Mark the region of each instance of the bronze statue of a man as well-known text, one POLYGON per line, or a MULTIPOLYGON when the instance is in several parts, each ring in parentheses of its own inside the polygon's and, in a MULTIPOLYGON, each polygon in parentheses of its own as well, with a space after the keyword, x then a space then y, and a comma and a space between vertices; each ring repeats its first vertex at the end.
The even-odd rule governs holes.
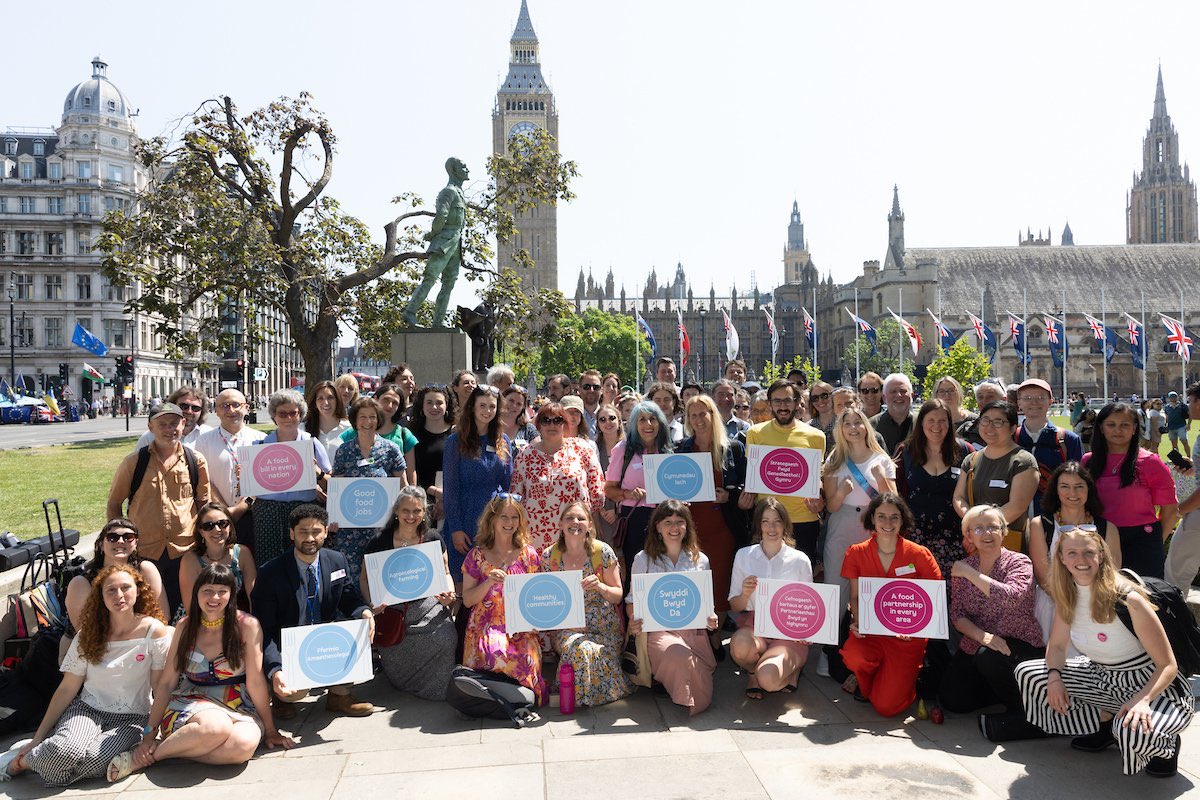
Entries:
POLYGON ((441 287, 436 301, 433 323, 435 327, 444 326, 451 292, 458 276, 461 263, 461 234, 465 224, 466 206, 462 185, 469 176, 468 168, 460 159, 451 157, 444 163, 449 179, 448 183, 437 195, 435 207, 436 214, 430 232, 426 237, 430 242, 423 280, 413 294, 402 316, 403 321, 410 327, 416 327, 416 313, 440 277, 441 287))

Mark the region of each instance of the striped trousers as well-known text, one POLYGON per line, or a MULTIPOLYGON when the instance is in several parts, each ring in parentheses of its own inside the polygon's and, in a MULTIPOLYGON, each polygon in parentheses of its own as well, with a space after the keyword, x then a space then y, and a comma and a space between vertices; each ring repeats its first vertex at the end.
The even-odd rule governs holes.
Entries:
MULTIPOLYGON (((1062 671, 1062 678, 1070 701, 1067 714, 1059 714, 1049 706, 1047 666, 1044 659, 1026 661, 1018 666, 1015 673, 1028 721, 1052 734, 1080 736, 1099 731, 1101 711, 1116 714, 1123 704, 1147 685, 1155 670, 1153 660, 1144 653, 1127 661, 1112 665, 1095 663, 1083 656, 1067 660, 1062 671)), ((1151 705, 1151 731, 1147 733, 1133 727, 1125 727, 1115 715, 1111 721, 1112 732, 1121 753, 1124 775, 1137 774, 1152 757, 1169 757, 1175 753, 1175 737, 1190 724, 1193 712, 1193 700, 1185 679, 1177 678, 1151 705)))

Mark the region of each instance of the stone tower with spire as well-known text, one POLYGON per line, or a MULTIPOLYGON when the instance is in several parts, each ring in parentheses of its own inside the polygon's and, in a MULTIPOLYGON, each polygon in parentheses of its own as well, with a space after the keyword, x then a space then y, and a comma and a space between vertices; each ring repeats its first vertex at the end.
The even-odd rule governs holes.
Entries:
POLYGON ((787 243, 784 252, 784 284, 810 284, 819 279, 818 278, 809 250, 798 206, 798 201, 794 201, 789 223, 787 243))
POLYGON ((893 201, 891 209, 887 217, 889 230, 888 245, 885 261, 884 269, 892 269, 903 268, 905 248, 904 235, 904 215, 901 209, 898 197, 898 185, 893 186, 893 201))
POLYGON ((1167 112, 1161 67, 1158 72, 1153 115, 1143 143, 1143 168, 1141 174, 1134 175, 1132 188, 1127 198, 1127 240, 1128 244, 1193 243, 1198 242, 1197 218, 1197 193, 1186 161, 1181 167, 1177 133, 1167 112))
MULTIPOLYGON (((541 70, 538 38, 533 28, 526 0, 522 0, 517 22, 510 41, 510 61, 507 74, 497 93, 493 114, 493 153, 504 154, 514 136, 541 129, 549 133, 557 141, 559 133, 555 98, 541 70)), ((513 268, 521 275, 524 286, 529 290, 558 289, 557 231, 557 207, 552 204, 541 204, 529 211, 518 214, 515 221, 518 232, 512 241, 499 248, 499 268, 513 268), (533 270, 523 270, 516 267, 515 253, 522 249, 527 250, 534 263, 533 270)))

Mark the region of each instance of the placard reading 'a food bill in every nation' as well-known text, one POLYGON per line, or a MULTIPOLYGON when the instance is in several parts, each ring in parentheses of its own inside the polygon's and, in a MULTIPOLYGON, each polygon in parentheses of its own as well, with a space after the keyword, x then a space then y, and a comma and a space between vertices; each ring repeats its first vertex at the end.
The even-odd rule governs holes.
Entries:
POLYGON ((946 602, 946 584, 942 581, 931 580, 863 577, 858 579, 859 598, 858 605, 858 628, 860 633, 880 635, 948 639, 948 616, 946 602))
POLYGON ((642 619, 643 631, 689 630, 706 628, 709 615, 714 613, 712 578, 711 570, 700 570, 683 572, 636 574, 632 576, 632 587, 635 618, 642 619))
POLYGON ((755 592, 754 633, 759 637, 808 642, 812 644, 839 645, 840 597, 840 586, 773 579, 759 579, 755 592))
POLYGON ((248 497, 285 492, 311 490, 316 488, 316 476, 314 464, 315 453, 313 440, 289 441, 237 447, 240 470, 240 484, 241 494, 248 497))
POLYGON ((392 512, 393 506, 401 488, 401 478, 383 478, 358 477, 354 478, 329 478, 327 506, 331 523, 348 528, 375 528, 384 526, 392 512))
POLYGON ((761 445, 749 445, 748 452, 746 491, 756 493, 807 498, 817 498, 820 493, 820 468, 822 453, 817 449, 761 445))
POLYGON ((282 651, 284 676, 289 690, 334 686, 347 683, 365 683, 373 678, 369 629, 369 622, 364 619, 282 629, 282 651))
POLYGON ((583 575, 582 570, 573 570, 506 576, 503 586, 506 631, 510 634, 531 631, 583 628, 586 623, 582 585, 583 575))
POLYGON ((417 545, 364 555, 364 564, 373 605, 404 603, 453 591, 453 585, 448 574, 440 542, 425 542, 417 545))
POLYGON ((655 504, 671 499, 687 502, 715 501, 715 487, 712 460, 710 453, 675 453, 660 455, 656 454, 644 456, 644 473, 648 503, 655 504))

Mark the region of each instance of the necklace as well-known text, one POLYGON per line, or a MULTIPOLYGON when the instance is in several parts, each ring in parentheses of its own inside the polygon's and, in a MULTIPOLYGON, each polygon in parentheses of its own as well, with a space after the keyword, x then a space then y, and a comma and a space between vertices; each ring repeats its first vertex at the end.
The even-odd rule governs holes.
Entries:
POLYGON ((896 552, 895 549, 894 549, 890 551, 885 551, 879 548, 878 552, 882 555, 892 555, 896 552))
POLYGON ((224 617, 223 617, 211 621, 203 617, 200 620, 203 627, 207 629, 216 629, 222 627, 224 623, 224 617))

